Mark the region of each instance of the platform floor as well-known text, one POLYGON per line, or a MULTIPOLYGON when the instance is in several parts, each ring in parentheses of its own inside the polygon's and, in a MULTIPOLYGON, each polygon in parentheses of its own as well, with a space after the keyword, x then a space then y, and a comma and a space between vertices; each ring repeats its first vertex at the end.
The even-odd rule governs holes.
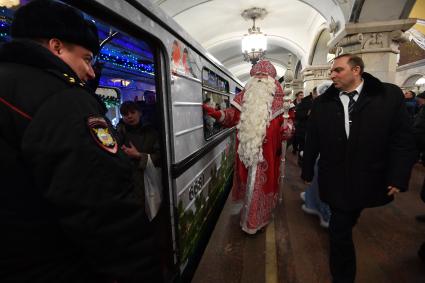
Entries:
MULTIPOLYGON (((301 209, 302 201, 299 196, 305 187, 300 178, 300 170, 292 153, 288 153, 288 178, 284 193, 284 201, 276 208, 274 220, 263 233, 253 236, 246 235, 239 228, 239 207, 230 201, 229 197, 191 283, 252 283, 311 283, 331 282, 328 264, 328 239, 327 230, 319 226, 318 218, 304 213, 301 209)), ((419 195, 425 170, 421 164, 416 164, 413 170, 409 192, 400 194, 394 202, 384 207, 364 210, 353 232, 357 255, 357 274, 356 283, 405 283, 425 283, 425 265, 417 258, 417 251, 422 241, 425 241, 425 223, 418 223, 415 219, 416 214, 425 214, 425 204, 421 202, 419 195)))

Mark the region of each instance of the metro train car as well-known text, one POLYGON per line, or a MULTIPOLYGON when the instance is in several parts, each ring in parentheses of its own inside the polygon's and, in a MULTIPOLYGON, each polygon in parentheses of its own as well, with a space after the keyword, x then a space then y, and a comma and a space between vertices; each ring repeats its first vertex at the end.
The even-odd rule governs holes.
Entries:
MULTIPOLYGON (((162 203, 161 234, 162 248, 160 252, 164 263, 164 272, 166 282, 189 282, 192 275, 207 243, 231 186, 235 151, 235 130, 223 128, 202 112, 202 103, 222 109, 230 107, 230 101, 242 87, 239 81, 181 28, 176 22, 147 0, 94 0, 92 1, 62 1, 77 8, 98 26, 102 48, 96 59, 96 64, 100 73, 98 93, 108 108, 107 115, 115 126, 120 119, 119 104, 127 100, 135 101, 140 105, 143 115, 143 120, 152 123, 160 133, 162 160, 162 203)), ((0 41, 11 40, 8 33, 14 10, 2 8, 0 16, 0 41)))

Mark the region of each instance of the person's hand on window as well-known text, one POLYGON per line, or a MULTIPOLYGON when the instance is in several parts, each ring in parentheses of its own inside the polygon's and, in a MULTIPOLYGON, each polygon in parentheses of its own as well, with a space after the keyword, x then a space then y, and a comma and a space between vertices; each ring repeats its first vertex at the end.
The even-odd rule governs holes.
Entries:
POLYGON ((220 121, 221 115, 222 115, 220 110, 215 110, 215 108, 211 107, 206 104, 203 104, 202 107, 204 112, 209 116, 213 118, 218 121, 219 119, 220 121))

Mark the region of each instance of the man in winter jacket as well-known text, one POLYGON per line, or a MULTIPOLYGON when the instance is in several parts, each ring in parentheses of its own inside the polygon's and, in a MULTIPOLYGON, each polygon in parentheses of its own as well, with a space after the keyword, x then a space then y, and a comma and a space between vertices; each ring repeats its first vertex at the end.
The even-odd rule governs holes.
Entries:
POLYGON ((352 236, 352 230, 364 208, 384 205, 392 201, 398 192, 407 190, 411 169, 417 157, 414 140, 403 98, 403 93, 397 86, 383 82, 363 71, 364 67, 362 59, 354 55, 344 54, 335 58, 331 70, 331 77, 333 84, 327 91, 314 101, 311 113, 311 118, 307 134, 303 163, 302 178, 309 183, 312 179, 315 160, 320 153, 319 169, 319 188, 321 200, 329 204, 332 214, 329 227, 330 243, 330 266, 333 282, 354 282, 356 269, 355 251, 352 236))
POLYGON ((2 228, 0 236, 0 282, 158 282, 160 277, 159 268, 151 252, 152 243, 146 239, 144 225, 147 221, 144 208, 136 198, 131 177, 131 163, 127 157, 118 147, 105 114, 106 110, 102 103, 86 85, 87 81, 95 77, 91 64, 93 57, 99 50, 97 27, 90 21, 86 20, 80 12, 65 4, 46 0, 35 0, 17 10, 11 29, 12 41, 0 46, 0 83, 2 87, 0 94, 0 176, 2 181, 0 193, 0 221, 2 228))
POLYGON ((295 135, 298 145, 298 149, 299 153, 298 158, 298 164, 301 165, 302 163, 302 152, 304 151, 306 131, 311 110, 312 105, 314 100, 318 95, 316 86, 309 96, 303 98, 300 103, 295 106, 295 135))
MULTIPOLYGON (((425 108, 422 107, 422 108, 417 115, 415 121, 413 125, 413 131, 417 145, 417 147, 421 153, 422 165, 425 166, 425 108)), ((418 253, 420 258, 425 262, 425 242, 423 242, 420 248, 418 253)), ((425 178, 424 180, 421 192, 421 198, 425 203, 425 178)), ((415 218, 420 221, 425 221, 425 217, 424 215, 420 215, 415 218)))
POLYGON ((416 99, 416 94, 414 91, 410 90, 404 93, 404 99, 407 111, 411 120, 411 123, 413 123, 416 114, 417 114, 419 107, 419 106, 416 99))

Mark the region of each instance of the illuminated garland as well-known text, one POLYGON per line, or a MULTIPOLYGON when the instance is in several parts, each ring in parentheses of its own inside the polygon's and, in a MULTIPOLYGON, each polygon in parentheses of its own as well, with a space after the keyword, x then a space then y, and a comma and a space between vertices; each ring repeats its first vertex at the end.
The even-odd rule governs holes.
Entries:
POLYGON ((107 97, 106 97, 99 95, 99 96, 105 105, 107 109, 109 109, 120 105, 120 100, 115 98, 107 97))
POLYGON ((123 52, 110 48, 103 47, 99 56, 99 61, 109 63, 116 67, 141 73, 149 75, 154 77, 154 68, 153 64, 147 64, 139 63, 139 58, 131 54, 131 53, 123 55, 123 52))
POLYGON ((10 37, 9 32, 11 23, 11 19, 5 16, 4 17, 5 10, 3 9, 1 9, 0 22, 0 41, 9 41, 10 39, 10 37))

